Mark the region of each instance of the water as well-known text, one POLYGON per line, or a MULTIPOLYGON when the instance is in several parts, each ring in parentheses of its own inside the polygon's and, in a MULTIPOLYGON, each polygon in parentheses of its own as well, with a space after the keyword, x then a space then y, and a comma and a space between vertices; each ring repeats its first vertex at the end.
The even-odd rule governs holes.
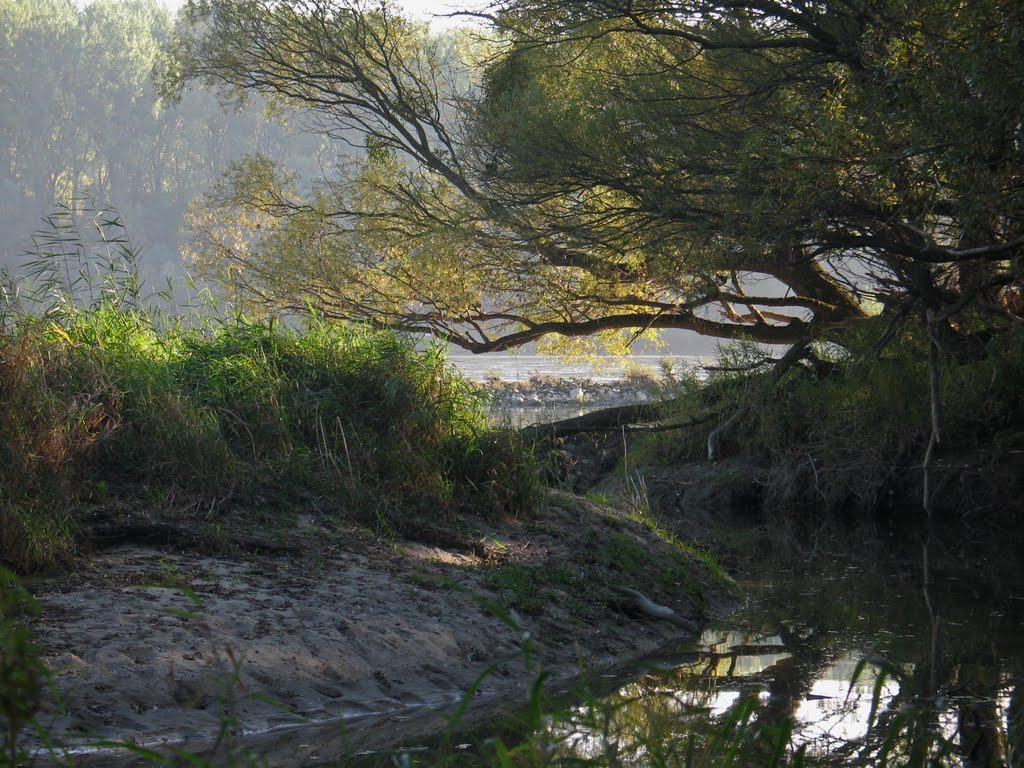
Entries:
POLYGON ((625 357, 599 357, 590 361, 566 363, 556 358, 538 355, 461 355, 449 355, 448 361, 469 379, 482 382, 492 377, 505 382, 526 381, 534 377, 543 377, 563 379, 587 379, 592 381, 606 383, 620 380, 630 371, 641 371, 658 378, 663 376, 666 364, 676 376, 685 373, 702 373, 701 365, 710 364, 710 359, 693 355, 636 355, 625 357))
POLYGON ((690 355, 661 356, 653 355, 635 355, 627 357, 601 357, 585 362, 566 364, 550 357, 535 355, 451 355, 448 362, 470 380, 481 383, 503 382, 510 386, 492 388, 493 399, 490 416, 494 426, 512 426, 518 428, 576 417, 597 409, 647 402, 657 397, 646 384, 656 382, 664 383, 685 376, 702 379, 707 375, 702 366, 710 363, 708 359, 690 355))
POLYGON ((543 756, 528 765, 625 767, 688 766, 875 766, 886 765, 976 768, 1024 766, 1024 591, 1009 589, 996 594, 973 583, 969 574, 945 575, 930 593, 934 612, 929 611, 911 563, 909 569, 845 568, 748 586, 753 597, 743 610, 703 632, 702 637, 641 663, 630 678, 591 682, 590 691, 551 707, 539 732, 531 734, 497 723, 466 737, 459 755, 442 758, 430 747, 368 758, 366 765, 498 765, 492 746, 495 735, 518 753, 543 756))
POLYGON ((854 570, 769 586, 743 611, 707 631, 689 647, 651 662, 649 671, 596 701, 550 718, 548 737, 562 760, 596 760, 602 766, 611 751, 622 766, 658 765, 652 754, 689 755, 693 765, 721 765, 730 754, 737 765, 771 765, 784 757, 794 764, 819 765, 1024 766, 1024 644, 1021 590, 983 599, 968 578, 943 578, 931 594, 935 613, 930 613, 914 578, 854 570))

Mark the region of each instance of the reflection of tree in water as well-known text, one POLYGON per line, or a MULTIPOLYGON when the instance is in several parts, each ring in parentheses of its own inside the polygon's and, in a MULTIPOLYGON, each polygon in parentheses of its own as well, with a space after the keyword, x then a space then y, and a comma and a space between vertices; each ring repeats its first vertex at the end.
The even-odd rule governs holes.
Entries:
POLYGON ((1004 733, 998 713, 998 701, 1000 690, 998 659, 961 659, 954 669, 950 683, 959 685, 952 703, 956 708, 959 752, 965 766, 969 768, 985 768, 1003 763, 1005 756, 1004 733))
POLYGON ((836 640, 823 626, 805 631, 798 631, 779 620, 774 627, 788 655, 769 668, 768 699, 758 713, 756 720, 758 725, 778 727, 795 718, 799 705, 807 699, 814 685, 847 648, 836 640))
POLYGON ((1010 696, 1006 716, 1008 765, 1012 768, 1024 768, 1024 672, 1017 671, 1012 679, 1010 696))
MULTIPOLYGON (((816 755, 813 762, 821 764, 872 765, 895 761, 908 765, 960 765, 969 768, 1007 765, 1008 744, 1019 743, 1019 727, 1014 731, 1012 698, 1020 696, 1018 689, 1020 658, 999 654, 997 642, 987 629, 987 623, 961 614, 960 620, 942 633, 943 640, 932 670, 930 631, 921 631, 915 643, 905 646, 893 665, 881 661, 883 676, 876 681, 876 695, 887 676, 898 682, 898 691, 890 697, 881 697, 863 735, 833 746, 824 754, 816 755), (1009 696, 1011 703, 1004 718, 1000 716, 1000 702, 1009 696)), ((769 687, 769 699, 758 716, 761 721, 776 724, 795 714, 801 698, 809 692, 814 680, 835 655, 830 652, 828 638, 836 635, 825 633, 825 648, 817 643, 823 636, 818 630, 805 636, 779 631, 784 644, 794 655, 776 665, 775 676, 769 687)), ((1018 754, 1014 763, 1022 763, 1018 754)))
POLYGON ((993 624, 991 606, 955 602, 942 606, 944 619, 933 672, 931 630, 921 616, 909 616, 915 597, 872 604, 869 590, 853 602, 830 592, 822 602, 790 600, 747 621, 743 631, 722 635, 722 642, 685 655, 670 673, 645 676, 587 710, 587 724, 577 718, 577 746, 590 743, 586 753, 603 765, 718 764, 726 753, 743 756, 740 765, 772 765, 783 739, 791 764, 944 766, 1024 768, 1024 663, 1013 623, 993 624), (797 722, 806 702, 821 698, 814 689, 851 658, 855 660, 877 649, 879 657, 860 671, 859 687, 877 698, 868 717, 866 701, 854 695, 835 697, 836 708, 828 711, 829 718, 850 718, 833 731, 812 721, 797 722), (882 635, 888 639, 880 648, 872 645, 882 635), (600 734, 589 742, 579 734, 600 734), (902 623, 891 612, 903 611, 902 623))

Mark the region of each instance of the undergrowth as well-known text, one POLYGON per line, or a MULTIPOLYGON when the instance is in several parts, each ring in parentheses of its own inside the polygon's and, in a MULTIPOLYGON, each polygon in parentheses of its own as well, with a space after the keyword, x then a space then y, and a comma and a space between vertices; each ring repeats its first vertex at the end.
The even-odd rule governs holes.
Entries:
POLYGON ((204 310, 170 312, 154 301, 144 302, 130 276, 134 254, 115 218, 94 219, 102 252, 99 259, 75 228, 58 223, 33 256, 39 282, 28 291, 8 281, 0 305, 0 560, 22 573, 43 568, 69 557, 90 533, 87 521, 99 507, 130 506, 210 523, 289 511, 296 507, 345 516, 380 533, 401 533, 412 518, 446 524, 462 512, 515 516, 530 509, 536 485, 528 451, 513 440, 487 432, 485 404, 475 388, 450 371, 439 348, 418 349, 412 340, 387 331, 308 320, 291 324, 204 310))
POLYGON ((24 317, 0 330, 0 515, 4 516, 0 558, 23 571, 55 561, 75 546, 75 515, 82 507, 122 499, 153 501, 177 497, 179 506, 288 508, 291 499, 304 498, 326 511, 343 511, 365 521, 401 531, 405 514, 447 515, 469 510, 516 515, 531 503, 525 461, 519 448, 486 434, 486 415, 476 391, 449 372, 439 352, 418 352, 411 342, 389 333, 310 322, 298 329, 239 319, 202 331, 175 326, 160 331, 139 311, 104 307, 65 315, 60 323, 24 317))
MULTIPOLYGON (((858 350, 871 350, 874 339, 865 337, 845 349, 817 349, 818 365, 798 364, 777 378, 760 364, 765 353, 754 347, 734 347, 705 382, 684 382, 679 389, 673 419, 681 422, 710 413, 717 417, 707 428, 660 435, 650 440, 646 450, 666 461, 706 460, 708 430, 726 424, 720 436, 720 455, 741 458, 768 469, 761 478, 763 509, 840 517, 869 513, 898 518, 920 494, 920 469, 931 428, 927 340, 924 333, 909 326, 878 355, 858 350)), ((1020 481, 1010 464, 1024 439, 1024 329, 1012 328, 992 337, 984 348, 963 356, 942 354, 939 371, 942 438, 934 469, 941 479, 936 504, 951 517, 994 509, 999 495, 1020 481)))

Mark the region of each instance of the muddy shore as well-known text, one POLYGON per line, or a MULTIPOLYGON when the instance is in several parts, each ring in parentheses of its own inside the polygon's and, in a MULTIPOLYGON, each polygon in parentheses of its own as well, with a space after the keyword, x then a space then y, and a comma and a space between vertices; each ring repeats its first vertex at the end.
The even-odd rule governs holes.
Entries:
MULTIPOLYGON (((700 624, 731 609, 736 597, 730 586, 695 560, 687 560, 623 511, 553 491, 536 518, 500 526, 482 524, 458 546, 386 540, 310 518, 293 530, 280 554, 233 559, 174 548, 125 544, 87 556, 73 573, 34 588, 43 610, 36 627, 56 692, 38 719, 54 744, 76 755, 76 764, 129 765, 141 760, 103 743, 118 740, 161 752, 254 749, 272 765, 304 765, 340 759, 356 751, 415 741, 444 730, 446 714, 466 695, 474 697, 469 717, 483 718, 521 702, 540 668, 549 673, 556 688, 585 670, 609 670, 687 636, 677 625, 638 614, 617 588, 636 589, 685 618, 700 624), (523 658, 524 644, 532 652, 528 666, 523 658)), ((32 750, 45 765, 43 745, 36 740, 32 750)))

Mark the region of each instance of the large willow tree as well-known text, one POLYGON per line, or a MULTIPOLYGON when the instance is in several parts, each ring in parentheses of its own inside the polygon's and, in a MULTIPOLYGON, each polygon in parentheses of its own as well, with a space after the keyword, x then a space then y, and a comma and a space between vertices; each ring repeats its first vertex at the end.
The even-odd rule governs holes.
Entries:
POLYGON ((225 270, 248 300, 440 335, 473 352, 507 349, 550 336, 637 335, 653 329, 683 328, 718 337, 786 344, 811 338, 838 339, 857 326, 923 316, 927 309, 952 337, 1020 322, 1019 291, 1024 234, 1024 6, 1016 0, 737 0, 723 3, 682 0, 507 0, 487 14, 488 35, 436 37, 383 6, 359 7, 331 0, 192 0, 175 42, 169 90, 197 81, 217 85, 232 99, 259 93, 284 114, 298 114, 309 129, 349 141, 360 150, 315 180, 299 180, 259 156, 238 165, 193 209, 194 254, 205 267, 225 270))

